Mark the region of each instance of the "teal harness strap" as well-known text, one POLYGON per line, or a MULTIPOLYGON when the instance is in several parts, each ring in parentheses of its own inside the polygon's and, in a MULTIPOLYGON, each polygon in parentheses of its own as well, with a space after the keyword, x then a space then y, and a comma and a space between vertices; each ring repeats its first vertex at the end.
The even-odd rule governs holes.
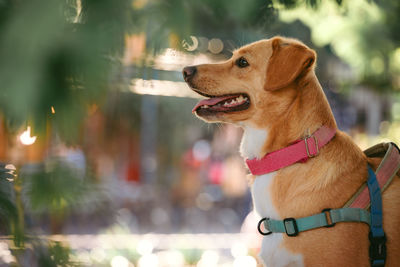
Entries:
POLYGON ((268 235, 272 233, 285 233, 289 236, 297 236, 299 232, 310 230, 323 227, 332 227, 338 222, 360 222, 368 224, 370 228, 369 238, 370 242, 369 254, 371 266, 374 267, 382 267, 385 265, 386 255, 386 237, 383 228, 383 222, 382 217, 383 213, 382 208, 382 203, 381 192, 377 178, 373 170, 368 165, 368 177, 367 184, 370 196, 371 208, 371 213, 361 208, 355 208, 325 209, 320 213, 315 215, 296 219, 294 218, 287 218, 283 220, 275 220, 267 218, 261 219, 258 225, 258 231, 263 235, 268 235), (268 232, 262 231, 261 226, 262 224, 268 232))
POLYGON ((261 231, 259 224, 259 231, 264 235, 271 233, 285 233, 289 236, 296 236, 300 232, 323 227, 330 227, 334 226, 338 222, 362 222, 371 225, 371 217, 369 212, 363 209, 353 208, 342 208, 340 209, 329 209, 325 210, 321 213, 311 216, 296 219, 292 218, 287 218, 283 220, 274 220, 266 218, 262 220, 264 228, 267 232, 261 231))

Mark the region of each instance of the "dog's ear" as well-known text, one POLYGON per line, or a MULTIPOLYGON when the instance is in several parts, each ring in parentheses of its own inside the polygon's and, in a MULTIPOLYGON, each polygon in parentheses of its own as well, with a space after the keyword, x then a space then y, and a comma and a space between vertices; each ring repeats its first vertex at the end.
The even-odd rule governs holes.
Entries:
POLYGON ((272 47, 273 51, 268 63, 265 84, 264 86, 265 90, 276 90, 287 86, 296 80, 297 77, 309 70, 313 67, 316 57, 315 52, 305 46, 298 44, 283 43, 282 39, 276 37, 272 42, 272 47))

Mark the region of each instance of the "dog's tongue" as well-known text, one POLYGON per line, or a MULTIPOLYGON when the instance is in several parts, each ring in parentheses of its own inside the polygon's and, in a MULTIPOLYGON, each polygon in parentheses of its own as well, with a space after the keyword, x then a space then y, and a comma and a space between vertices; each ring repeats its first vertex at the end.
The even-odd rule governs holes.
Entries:
POLYGON ((205 105, 211 106, 228 99, 234 98, 236 96, 226 96, 224 97, 215 97, 207 99, 202 100, 199 102, 197 104, 193 109, 192 112, 195 112, 198 107, 205 105))

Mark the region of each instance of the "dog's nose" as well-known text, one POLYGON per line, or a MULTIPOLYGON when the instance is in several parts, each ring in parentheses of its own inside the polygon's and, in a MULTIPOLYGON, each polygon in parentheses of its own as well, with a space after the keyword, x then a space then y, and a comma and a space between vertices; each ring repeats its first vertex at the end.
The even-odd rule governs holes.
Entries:
POLYGON ((191 80, 194 76, 195 75, 197 70, 195 66, 188 66, 183 69, 183 76, 185 81, 187 82, 191 80))

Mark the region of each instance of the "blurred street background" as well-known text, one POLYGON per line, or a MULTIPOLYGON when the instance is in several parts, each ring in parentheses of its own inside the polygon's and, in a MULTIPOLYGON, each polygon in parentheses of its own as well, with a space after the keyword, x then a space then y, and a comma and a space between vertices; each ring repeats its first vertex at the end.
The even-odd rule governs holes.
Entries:
POLYGON ((261 239, 256 230, 258 219, 254 213, 243 161, 238 152, 242 130, 230 125, 204 124, 190 112, 200 96, 192 92, 183 81, 181 71, 184 66, 226 60, 235 49, 250 42, 279 35, 297 38, 318 52, 317 75, 327 95, 340 129, 350 134, 363 149, 382 141, 400 142, 400 2, 396 0, 221 0, 0 0, 0 266, 90 266, 135 267, 233 266, 255 267, 261 239))

